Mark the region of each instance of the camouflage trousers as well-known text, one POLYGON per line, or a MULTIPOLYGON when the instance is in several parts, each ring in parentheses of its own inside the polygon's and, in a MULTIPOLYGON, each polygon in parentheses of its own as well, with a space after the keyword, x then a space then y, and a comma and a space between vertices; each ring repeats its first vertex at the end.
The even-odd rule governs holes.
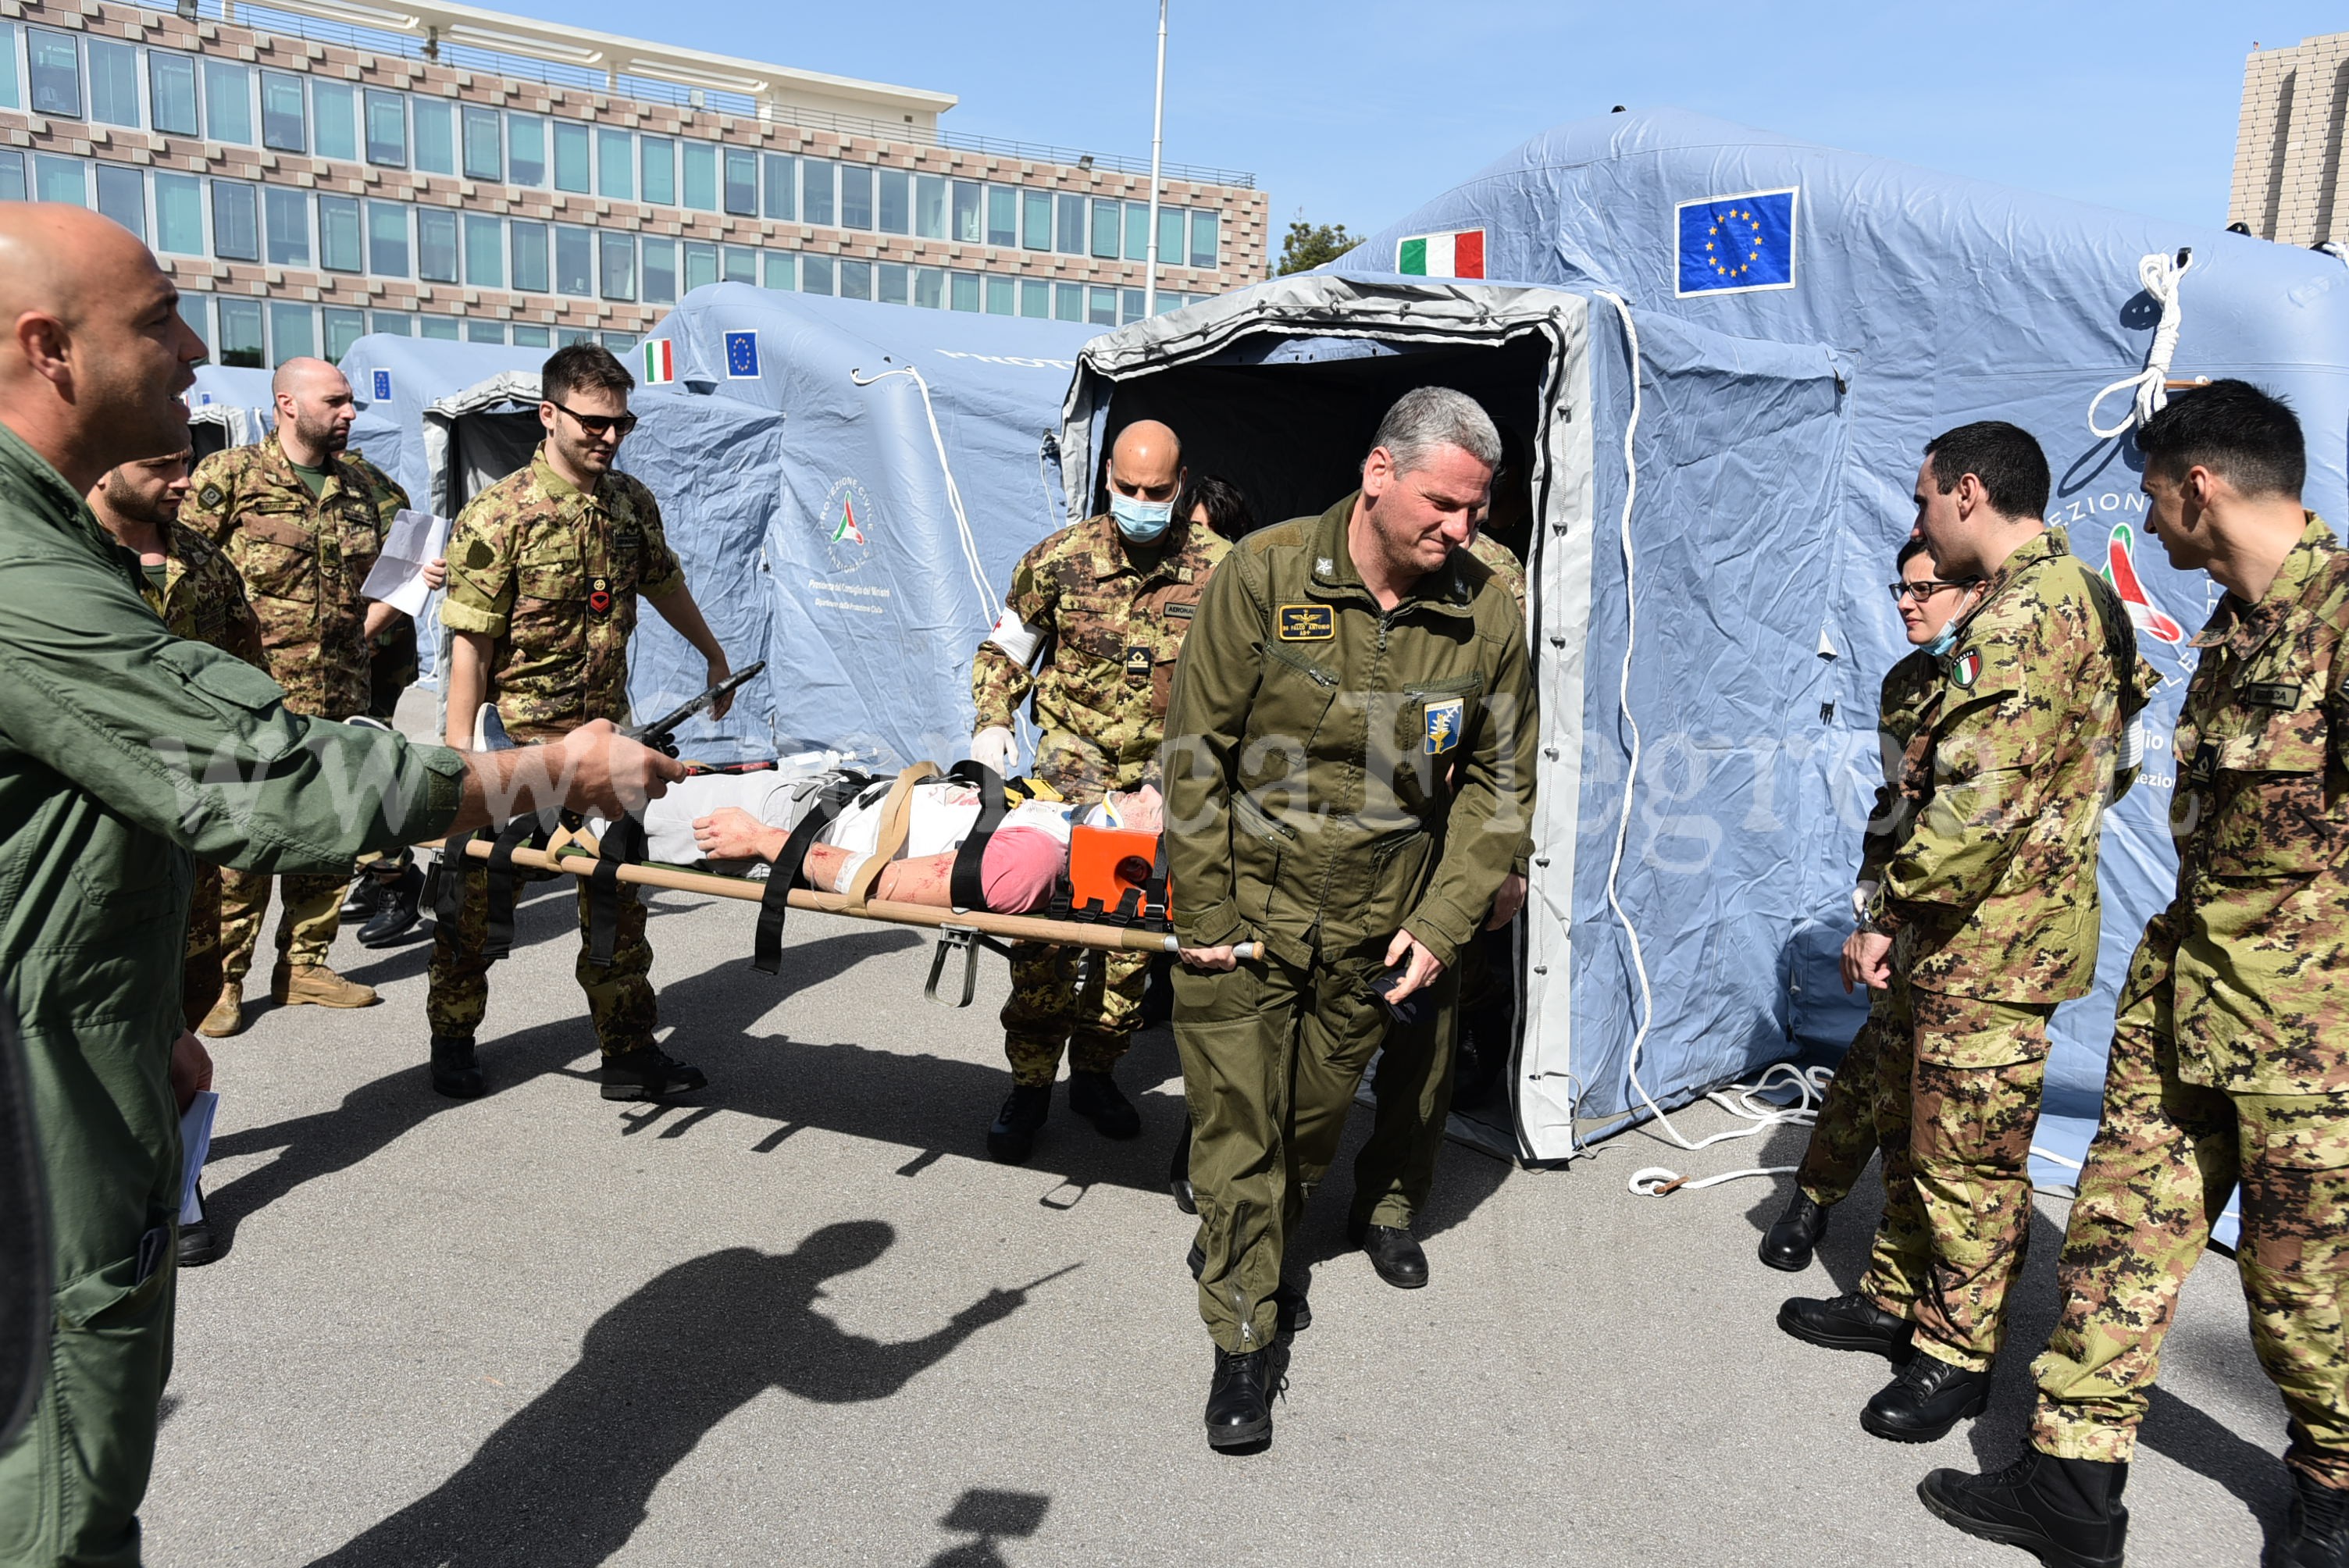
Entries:
POLYGON ((1077 983, 1080 949, 1022 943, 1014 944, 1010 962, 1012 990, 999 1017, 1006 1033, 1005 1050, 1016 1083, 1032 1088, 1053 1083, 1065 1047, 1073 1071, 1107 1072, 1126 1051, 1139 1022, 1151 958, 1146 953, 1093 953, 1092 976, 1081 992, 1077 983))
POLYGON ((1942 1360, 1976 1371, 1990 1367, 2003 1338, 2005 1296, 2025 1261, 2032 1214, 2028 1152, 2038 1119, 2053 1005, 2013 1004, 1928 993, 1898 982, 1889 998, 1889 1026, 1878 1037, 1875 1116, 1884 1162, 1885 1210, 1860 1290, 1880 1307, 1912 1318, 1919 1347, 1942 1360))
POLYGON ((221 941, 222 875, 220 868, 199 861, 195 865, 187 937, 184 952, 181 989, 183 1014, 187 1027, 191 1031, 211 1008, 222 988, 221 941))
POLYGON ((251 969, 269 904, 272 882, 277 882, 285 907, 277 933, 278 954, 296 966, 325 965, 339 925, 341 903, 352 874, 308 873, 273 876, 222 868, 220 873, 220 958, 223 985, 240 985, 251 969))
MULTIPOLYGON (((652 955, 647 934, 647 917, 640 895, 632 884, 620 883, 618 928, 611 965, 599 970, 590 960, 590 888, 585 878, 576 880, 581 947, 575 968, 603 1054, 608 1057, 652 1045, 657 1020, 657 1002, 649 975, 652 955)), ((490 961, 485 955, 488 921, 488 872, 484 861, 469 858, 463 863, 463 898, 458 921, 436 923, 433 951, 428 973, 427 1016, 434 1036, 470 1039, 476 1034, 486 1013, 490 961)), ((445 860, 440 874, 457 874, 445 860)))
POLYGON ((1821 1105, 1796 1175, 1799 1187, 1813 1202, 1830 1208, 1848 1196, 1878 1145, 1876 1112, 1879 1057, 1889 1036, 1898 1032, 1886 1017, 1886 1005, 1879 1001, 1855 1037, 1835 1072, 1821 1105))
POLYGON ((2057 1275, 2063 1314, 2033 1370, 2041 1390, 2032 1436, 2040 1450, 2064 1457, 2112 1461, 2130 1459, 2181 1284, 2199 1261, 2231 1190, 2240 1181, 2240 1227, 2237 1260, 2257 1355, 2289 1412, 2287 1463, 2323 1486, 2349 1490, 2349 1336, 2344 1336, 2343 1296, 2349 1292, 2349 1096, 2239 1094, 2180 1081, 2172 1025, 2168 943, 2149 933, 2133 963, 2111 1048, 2098 1132, 2085 1161, 2057 1275))

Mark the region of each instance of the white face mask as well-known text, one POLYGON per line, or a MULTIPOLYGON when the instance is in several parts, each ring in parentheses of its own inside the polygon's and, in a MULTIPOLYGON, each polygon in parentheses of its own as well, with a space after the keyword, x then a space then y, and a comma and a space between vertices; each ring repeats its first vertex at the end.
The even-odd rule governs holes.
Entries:
POLYGON ((1136 543, 1150 543, 1162 537, 1169 528, 1174 507, 1173 500, 1152 502, 1112 492, 1110 500, 1111 512, 1123 536, 1136 543))

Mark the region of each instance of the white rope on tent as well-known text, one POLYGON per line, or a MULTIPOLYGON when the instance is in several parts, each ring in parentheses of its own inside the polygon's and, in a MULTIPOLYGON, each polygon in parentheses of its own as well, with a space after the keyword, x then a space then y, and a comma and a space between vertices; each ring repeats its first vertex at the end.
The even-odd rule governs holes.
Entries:
POLYGON ((962 550, 983 612, 990 612, 995 601, 984 570, 947 452, 927 384, 916 367, 905 366, 868 377, 859 370, 851 368, 852 381, 860 387, 869 387, 892 376, 909 376, 920 392, 930 432, 944 479, 947 498, 957 529, 962 550))
POLYGON ((2158 253, 2141 257, 2137 273, 2144 291, 2160 306, 2160 314, 2143 370, 2104 387, 2092 399, 2085 416, 2090 431, 2100 439, 2122 436, 2164 408, 2168 398, 2166 385, 2183 322, 2179 298, 2180 282, 2194 262, 2190 249, 2181 249, 2175 257, 2158 253), (2110 395, 2123 390, 2133 394, 2129 411, 2117 425, 2108 428, 2097 424, 2097 409, 2110 395))

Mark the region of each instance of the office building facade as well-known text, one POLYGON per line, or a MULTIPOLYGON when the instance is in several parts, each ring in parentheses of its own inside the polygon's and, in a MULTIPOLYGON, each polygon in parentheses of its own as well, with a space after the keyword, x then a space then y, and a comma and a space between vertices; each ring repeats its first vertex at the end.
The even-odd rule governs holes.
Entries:
POLYGON ((2344 110, 2349 110, 2349 33, 2311 37, 2292 46, 2252 51, 2246 65, 2228 222, 2262 238, 2300 246, 2349 240, 2349 201, 2343 193, 2344 110))

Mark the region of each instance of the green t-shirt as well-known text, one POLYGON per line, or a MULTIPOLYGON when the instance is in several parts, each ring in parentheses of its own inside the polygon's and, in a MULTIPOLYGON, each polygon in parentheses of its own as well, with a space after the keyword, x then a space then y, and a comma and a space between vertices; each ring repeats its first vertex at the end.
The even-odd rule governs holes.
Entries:
POLYGON ((325 468, 311 468, 294 463, 288 459, 289 465, 309 491, 314 500, 322 495, 323 490, 331 476, 329 469, 325 468))

